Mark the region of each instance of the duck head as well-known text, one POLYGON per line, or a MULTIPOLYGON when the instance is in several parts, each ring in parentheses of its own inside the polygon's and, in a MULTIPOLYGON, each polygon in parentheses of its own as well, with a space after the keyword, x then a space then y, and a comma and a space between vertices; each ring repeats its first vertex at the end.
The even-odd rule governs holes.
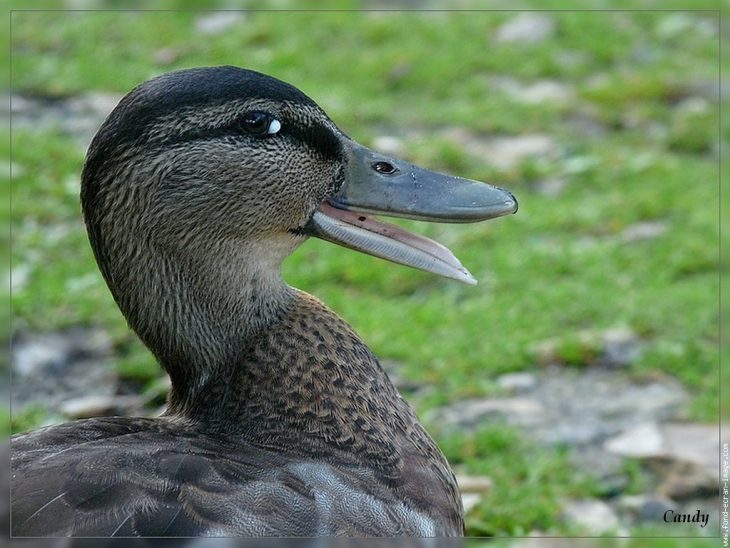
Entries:
POLYGON ((216 343, 190 339, 215 338, 217 331, 234 334, 234 323, 251 325, 268 316, 288 292, 280 277, 281 261, 309 236, 316 236, 366 253, 468 283, 476 282, 448 249, 430 240, 376 220, 374 214, 442 222, 473 222, 515 213, 518 204, 512 194, 495 186, 429 171, 363 147, 344 134, 310 98, 291 85, 253 71, 227 66, 176 71, 143 83, 126 95, 105 121, 90 145, 82 176, 82 205, 89 235, 98 264, 120 308, 132 326, 157 354, 175 358, 195 352, 205 353, 196 359, 211 360, 216 343), (179 350, 188 341, 189 351, 179 350))
POLYGON ((175 248, 193 240, 259 240, 290 251, 310 234, 379 257, 469 283, 475 281, 448 250, 436 243, 373 219, 373 214, 442 222, 476 222, 516 212, 518 202, 508 191, 483 183, 437 173, 370 150, 347 137, 314 102, 293 86, 257 72, 233 67, 213 67, 172 72, 142 84, 126 96, 110 116, 92 143, 84 172, 83 205, 93 233, 97 233, 98 194, 107 194, 114 181, 102 181, 104 174, 124 179, 126 196, 137 215, 116 218, 113 223, 130 222, 130 232, 156 240, 160 247, 175 248))

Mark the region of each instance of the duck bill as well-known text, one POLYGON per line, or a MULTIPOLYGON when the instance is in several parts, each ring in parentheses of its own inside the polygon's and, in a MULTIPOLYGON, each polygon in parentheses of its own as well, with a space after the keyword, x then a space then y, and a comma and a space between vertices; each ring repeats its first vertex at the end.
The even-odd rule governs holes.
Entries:
POLYGON ((345 182, 336 194, 330 197, 315 211, 309 226, 312 235, 364 253, 470 284, 476 284, 476 280, 447 247, 425 237, 411 233, 399 227, 381 222, 372 216, 380 215, 436 222, 461 223, 477 222, 515 213, 518 207, 515 197, 508 191, 488 184, 430 171, 406 162, 382 155, 349 141, 347 145, 349 160, 345 182))

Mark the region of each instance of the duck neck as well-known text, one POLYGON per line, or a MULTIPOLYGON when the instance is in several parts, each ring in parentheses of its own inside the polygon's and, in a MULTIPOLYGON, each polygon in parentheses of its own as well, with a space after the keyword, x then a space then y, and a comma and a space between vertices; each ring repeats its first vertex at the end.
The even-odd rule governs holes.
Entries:
POLYGON ((315 298, 286 285, 280 275, 281 259, 295 247, 290 240, 278 242, 210 248, 207 253, 181 253, 157 249, 155 265, 129 261, 145 268, 134 280, 145 279, 144 290, 137 291, 135 302, 120 303, 138 334, 170 375, 172 382, 167 415, 193 422, 208 431, 224 432, 284 448, 294 445, 313 451, 332 447, 358 453, 371 452, 373 458, 396 458, 395 444, 416 434, 426 448, 433 444, 418 424, 413 412, 398 393, 367 346, 345 322, 315 298))
POLYGON ((403 400, 370 350, 349 325, 315 298, 305 293, 290 288, 290 299, 275 322, 248 339, 232 366, 219 372, 217 378, 209 377, 204 390, 200 390, 185 409, 177 411, 209 431, 226 432, 280 450, 302 450, 307 454, 315 454, 319 451, 341 451, 391 463, 399 458, 401 444, 419 442, 422 449, 435 451, 435 445, 418 423, 409 405, 403 400))
POLYGON ((119 304, 132 326, 170 376, 172 383, 169 401, 170 412, 177 412, 189 409, 192 402, 197 401, 202 393, 217 383, 229 383, 230 372, 240 362, 257 335, 279 321, 290 307, 295 297, 294 291, 282 280, 280 272, 281 261, 293 248, 291 241, 268 240, 260 243, 217 243, 201 253, 167 249, 159 246, 147 255, 155 259, 150 261, 128 260, 128 280, 135 280, 136 291, 116 292, 123 295, 119 304))

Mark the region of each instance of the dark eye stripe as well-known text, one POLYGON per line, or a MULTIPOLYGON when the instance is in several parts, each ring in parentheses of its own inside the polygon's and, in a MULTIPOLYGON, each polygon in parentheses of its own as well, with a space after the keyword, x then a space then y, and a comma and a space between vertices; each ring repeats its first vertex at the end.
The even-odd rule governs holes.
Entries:
POLYGON ((343 154, 342 149, 342 145, 338 137, 328 128, 321 124, 317 123, 307 126, 302 126, 294 124, 288 125, 282 121, 282 128, 280 132, 298 143, 309 147, 324 159, 329 160, 336 161, 341 159, 343 154))
POLYGON ((216 128, 203 128, 179 134, 155 143, 156 148, 160 148, 195 141, 205 141, 226 138, 235 138, 247 141, 265 139, 272 139, 281 137, 289 139, 299 146, 305 146, 312 150, 321 158, 328 161, 339 161, 342 157, 342 146, 338 137, 327 127, 316 122, 305 126, 283 120, 281 130, 275 135, 253 135, 241 129, 241 123, 239 119, 227 125, 216 128))

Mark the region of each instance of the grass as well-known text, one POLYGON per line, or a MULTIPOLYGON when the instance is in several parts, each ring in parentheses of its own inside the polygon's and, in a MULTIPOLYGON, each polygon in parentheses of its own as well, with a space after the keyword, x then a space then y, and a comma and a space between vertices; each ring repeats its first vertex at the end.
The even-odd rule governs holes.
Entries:
MULTIPOLYGON (((122 93, 155 74, 182 67, 228 63, 253 68, 293 83, 315 99, 348 134, 367 145, 380 134, 401 137, 406 158, 422 165, 509 187, 520 199, 520 212, 512 217, 477 225, 402 224, 449 245, 481 283, 474 289, 357 254, 320 241, 309 241, 284 264, 287 281, 318 296, 353 325, 379 356, 401 362, 403 375, 436 389, 416 402, 419 412, 468 397, 494 393, 494 379, 501 373, 534 368, 534 343, 556 338, 568 364, 585 365, 587 355, 574 343, 577 331, 626 326, 647 340, 647 350, 630 370, 637 375, 669 374, 679 379, 694 397, 686 418, 714 422, 718 415, 717 379, 718 355, 718 105, 711 99, 694 106, 684 100, 717 76, 717 38, 705 30, 718 22, 715 13, 689 13, 671 22, 672 12, 555 12, 555 35, 540 44, 496 44, 493 36, 512 13, 250 13, 225 33, 202 36, 194 29, 199 13, 103 13, 16 12, 12 18, 12 77, 16 93, 56 98, 90 91, 122 93), (477 141, 493 136, 544 134, 555 139, 556 151, 499 168, 487 156, 468 152, 450 130, 467 130, 477 141), (498 75, 527 84, 544 79, 559 81, 573 91, 573 99, 563 103, 526 104, 493 84, 498 75), (662 223, 667 230, 655 237, 626 244, 623 231, 642 222, 662 223), (563 180, 564 190, 556 196, 539 192, 541 180, 563 180)), ((13 291, 14 329, 55 330, 77 325, 101 325, 111 332, 120 353, 116 366, 122 375, 154 388, 160 370, 146 350, 130 335, 95 266, 83 228, 78 201, 78 179, 85 148, 57 128, 41 127, 13 131, 13 266, 25 282, 13 291)), ((469 519, 470 534, 515 535, 538 529, 568 535, 558 518, 559 501, 566 496, 590 496, 595 488, 590 479, 574 477, 564 453, 532 447, 516 432, 495 424, 472 435, 461 434, 439 440, 451 460, 473 473, 487 473, 495 482, 495 490, 469 519)), ((50 420, 35 408, 22 412, 12 426, 20 431, 50 420)))
POLYGON ((473 435, 459 433, 443 438, 440 445, 452 466, 466 467, 473 473, 488 475, 494 481, 494 487, 487 492, 477 508, 469 514, 469 528, 472 536, 526 536, 535 530, 547 535, 564 534, 555 509, 555 501, 563 497, 595 492, 596 488, 590 478, 580 476, 569 466, 565 451, 559 449, 547 451, 537 448, 526 440, 514 429, 498 423, 479 428, 473 435))

